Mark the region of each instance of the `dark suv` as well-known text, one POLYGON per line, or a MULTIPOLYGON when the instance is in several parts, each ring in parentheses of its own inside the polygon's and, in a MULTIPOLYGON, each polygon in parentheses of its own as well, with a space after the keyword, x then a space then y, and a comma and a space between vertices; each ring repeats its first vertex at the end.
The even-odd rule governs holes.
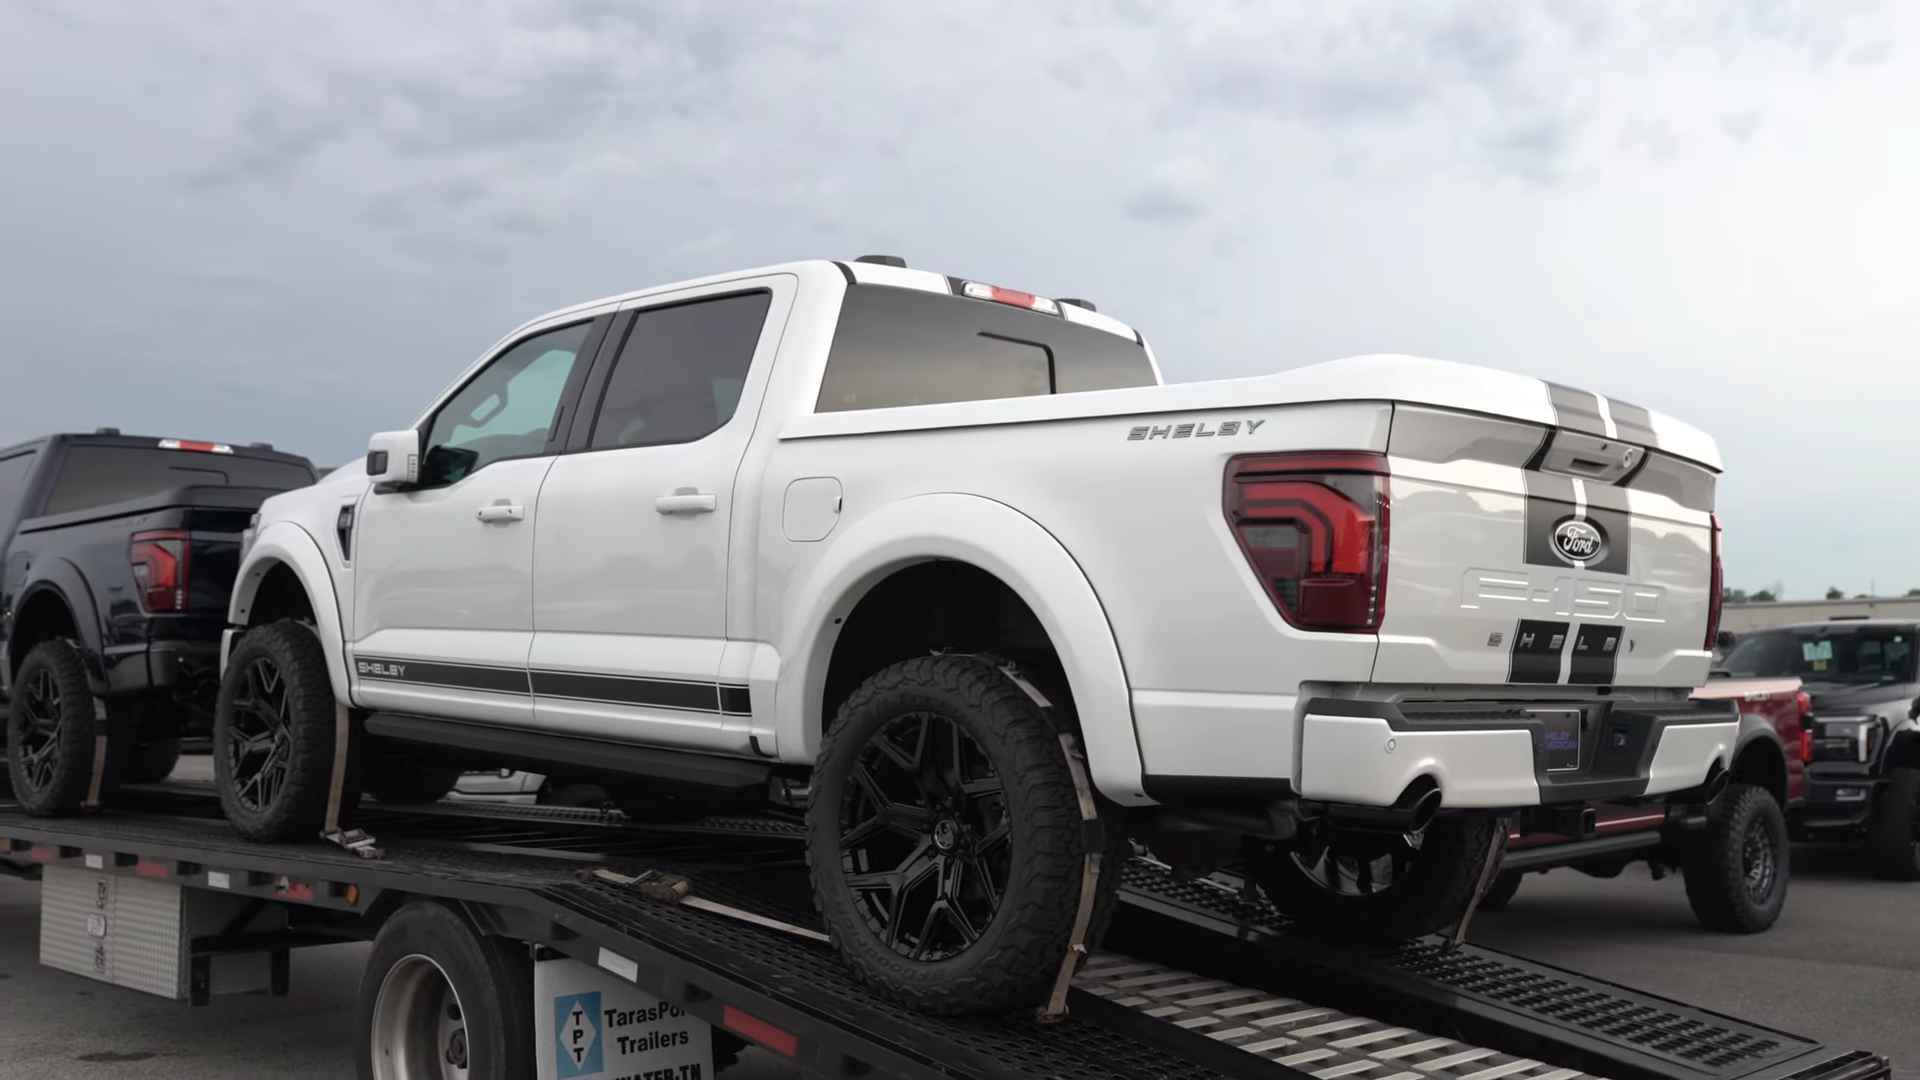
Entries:
POLYGON ((1811 696, 1813 715, 1808 734, 1806 798, 1788 817, 1796 840, 1864 840, 1875 870, 1884 877, 1920 881, 1920 622, 1860 618, 1789 626, 1743 634, 1714 675, 1735 678, 1799 677, 1811 696))

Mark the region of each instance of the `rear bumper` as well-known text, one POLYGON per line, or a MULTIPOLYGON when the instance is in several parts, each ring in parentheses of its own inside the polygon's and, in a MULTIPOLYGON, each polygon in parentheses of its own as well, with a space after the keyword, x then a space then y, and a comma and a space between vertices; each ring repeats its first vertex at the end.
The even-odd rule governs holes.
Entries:
POLYGON ((1310 799, 1370 806, 1389 806, 1414 782, 1426 776, 1439 785, 1445 808, 1512 808, 1557 803, 1655 796, 1697 787, 1730 762, 1738 727, 1737 714, 1729 703, 1691 702, 1657 705, 1598 703, 1529 706, 1495 703, 1402 706, 1382 702, 1317 698, 1303 709, 1298 793, 1310 799), (1578 767, 1550 769, 1545 744, 1549 726, 1538 709, 1579 707, 1582 717, 1578 767))

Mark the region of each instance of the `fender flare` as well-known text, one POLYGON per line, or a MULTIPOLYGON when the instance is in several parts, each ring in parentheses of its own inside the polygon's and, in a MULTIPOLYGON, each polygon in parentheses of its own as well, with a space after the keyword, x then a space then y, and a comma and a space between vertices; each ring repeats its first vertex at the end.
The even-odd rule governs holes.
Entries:
POLYGON ((1787 766, 1787 750, 1773 724, 1763 716, 1742 712, 1733 749, 1727 763, 1729 772, 1737 769, 1743 755, 1761 745, 1765 747, 1758 752, 1767 754, 1779 764, 1779 789, 1771 792, 1782 806, 1786 807, 1791 776, 1787 766))
POLYGON ((1920 725, 1910 719, 1894 729, 1886 749, 1881 758, 1881 773, 1898 767, 1920 768, 1920 725))
POLYGON ((268 524, 255 539, 234 584, 228 618, 232 626, 245 627, 262 581, 275 566, 286 565, 300 582, 315 614, 316 629, 326 660, 336 701, 350 702, 343 629, 332 570, 318 543, 304 528, 289 520, 268 524))
POLYGON ((777 651, 783 659, 776 687, 775 730, 783 758, 812 760, 818 751, 824 726, 820 711, 827 671, 844 620, 875 585, 896 571, 918 563, 943 559, 965 562, 993 575, 1013 590, 1034 612, 1058 653, 1081 718, 1089 769, 1098 790, 1121 805, 1150 805, 1142 784, 1143 768, 1124 665, 1105 610, 1083 571, 1057 539, 1033 519, 1002 503, 976 495, 943 493, 916 496, 885 506, 834 535, 813 570, 786 590, 779 626, 786 629, 777 651))
MULTIPOLYGON (((57 558, 35 565, 14 606, 15 612, 24 612, 39 596, 50 594, 57 597, 68 613, 78 633, 90 683, 95 694, 104 694, 108 690, 103 667, 102 625, 93 593, 80 569, 68 559, 57 558)), ((9 682, 13 674, 12 639, 17 632, 18 617, 17 613, 9 627, 9 682)))

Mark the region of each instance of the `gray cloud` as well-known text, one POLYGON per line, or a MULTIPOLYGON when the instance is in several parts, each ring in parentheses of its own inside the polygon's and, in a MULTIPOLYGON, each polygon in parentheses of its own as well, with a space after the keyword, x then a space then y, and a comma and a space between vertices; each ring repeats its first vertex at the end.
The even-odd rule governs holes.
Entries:
MULTIPOLYGON (((1878 528, 1920 528, 1920 506, 1886 507, 1882 432, 1903 430, 1920 375, 1903 357, 1920 329, 1920 289, 1908 271, 1914 161, 1897 139, 1920 68, 1883 6, 1717 0, 1649 9, 1587 4, 1292 7, 1083 2, 1062 6, 766 5, 554 3, 427 3, 134 7, 0 5, 0 152, 10 164, 0 252, 0 441, 56 426, 272 440, 334 463, 354 456, 367 433, 400 425, 501 332, 537 313, 597 295, 783 258, 890 251, 937 269, 1098 301, 1145 331, 1175 378, 1246 374, 1363 350, 1406 349, 1511 368, 1626 397, 1698 422, 1722 437, 1732 469, 1721 489, 1735 584, 1827 577, 1819 522, 1850 521, 1872 499, 1878 528), (1794 387, 1796 447, 1773 440, 1781 386, 1794 387)), ((1850 591, 1911 572, 1865 545, 1850 591)))

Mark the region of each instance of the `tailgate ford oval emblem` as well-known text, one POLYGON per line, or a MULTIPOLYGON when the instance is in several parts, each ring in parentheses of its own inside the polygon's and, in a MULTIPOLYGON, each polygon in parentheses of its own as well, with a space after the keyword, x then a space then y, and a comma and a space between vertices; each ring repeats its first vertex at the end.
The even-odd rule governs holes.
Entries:
POLYGON ((1578 518, 1567 518, 1556 526, 1552 535, 1552 549, 1561 559, 1571 564, 1589 563, 1602 559, 1606 550, 1606 537, 1594 523, 1578 518))

